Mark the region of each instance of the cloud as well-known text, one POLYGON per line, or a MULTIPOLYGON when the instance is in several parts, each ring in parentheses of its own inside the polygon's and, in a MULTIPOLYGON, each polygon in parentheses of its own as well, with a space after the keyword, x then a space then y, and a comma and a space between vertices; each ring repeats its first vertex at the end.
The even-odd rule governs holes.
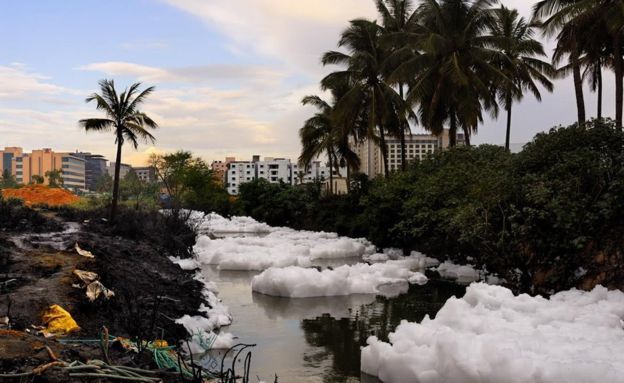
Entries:
POLYGON ((339 33, 346 27, 348 20, 360 17, 375 17, 375 8, 372 0, 325 0, 303 1, 263 0, 247 0, 243 2, 227 0, 161 0, 172 6, 200 18, 206 25, 219 31, 232 40, 232 50, 240 52, 249 51, 269 57, 299 72, 302 71, 315 76, 320 72, 320 57, 323 52, 335 48, 339 33))
POLYGON ((50 78, 37 73, 30 72, 25 65, 18 63, 13 63, 8 66, 0 66, 0 99, 9 99, 37 97, 38 98, 65 93, 75 93, 70 89, 50 83, 50 78))
POLYGON ((121 61, 109 61, 92 63, 78 67, 79 70, 101 72, 109 76, 125 76, 132 77, 144 82, 161 83, 193 83, 247 81, 256 84, 273 84, 283 80, 288 75, 282 71, 267 67, 253 65, 231 64, 212 64, 208 65, 170 68, 162 68, 121 61))
MULTIPOLYGON (((102 72, 108 76, 125 76, 143 81, 160 84, 144 106, 144 111, 157 121, 161 127, 156 133, 158 149, 162 145, 171 149, 186 149, 211 160, 227 154, 246 158, 253 154, 272 156, 298 155, 298 129, 305 116, 299 112, 308 112, 299 106, 301 97, 311 91, 310 87, 290 84, 285 81, 286 74, 260 66, 229 65, 215 64, 197 67, 173 68, 162 68, 127 62, 102 62, 85 65, 77 69, 102 72), (219 86, 229 78, 229 87, 219 86), (295 116, 285 120, 284 115, 295 116)), ((129 162, 137 161, 147 156, 134 152, 129 162)))

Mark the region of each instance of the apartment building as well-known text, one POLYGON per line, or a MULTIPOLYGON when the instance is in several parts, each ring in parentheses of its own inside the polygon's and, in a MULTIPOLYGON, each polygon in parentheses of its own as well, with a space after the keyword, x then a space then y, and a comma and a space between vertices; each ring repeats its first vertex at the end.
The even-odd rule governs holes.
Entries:
MULTIPOLYGON (((429 134, 414 134, 406 135, 405 140, 405 157, 408 162, 416 159, 421 160, 427 156, 441 150, 448 148, 450 141, 449 132, 446 128, 440 136, 429 134)), ((384 169, 381 149, 378 144, 370 140, 366 139, 352 144, 352 148, 360 159, 360 171, 372 178, 384 174, 384 169)), ((388 152, 388 165, 389 171, 395 171, 401 168, 402 147, 399 139, 394 137, 386 137, 386 145, 388 152)), ((457 133, 457 145, 464 145, 465 142, 463 134, 457 133)))
MULTIPOLYGON (((132 172, 132 166, 128 164, 120 163, 120 179, 124 178, 131 170, 132 172)), ((107 168, 107 171, 110 176, 114 178, 115 172, 115 168, 116 162, 110 162, 107 168)))
POLYGON ((12 164, 14 158, 22 155, 22 148, 18 147, 5 147, 4 150, 0 150, 0 176, 6 172, 13 175, 13 171, 12 164))
POLYGON ((1 168, 8 171, 15 177, 17 183, 26 184, 33 182, 33 176, 40 176, 44 178, 44 184, 50 183, 45 173, 55 170, 59 170, 63 178, 65 187, 72 189, 85 190, 85 160, 77 156, 73 153, 61 152, 55 152, 49 148, 34 150, 29 153, 24 153, 21 148, 14 147, 12 148, 6 148, 0 152, 2 160, 1 168))
MULTIPOLYGON (((226 187, 229 194, 236 196, 239 192, 240 185, 258 179, 264 179, 271 183, 277 183, 281 182, 293 185, 315 182, 317 180, 328 183, 330 171, 328 167, 322 166, 320 161, 315 161, 306 169, 301 169, 298 164, 292 163, 290 159, 267 157, 260 161, 260 156, 254 155, 251 161, 232 161, 228 163, 228 167, 226 173, 226 187)), ((336 179, 340 178, 340 174, 346 174, 346 170, 342 169, 340 173, 334 172, 336 179)))
POLYGON ((330 170, 336 179, 346 175, 346 168, 340 168, 338 173, 335 168, 331 171, 329 167, 322 165, 321 161, 313 161, 307 169, 299 168, 299 166, 294 163, 294 184, 300 184, 311 183, 317 181, 325 181, 329 180, 330 176, 330 170))
POLYGON ((155 182, 156 180, 156 175, 155 168, 153 167, 133 167, 132 170, 137 176, 138 179, 144 182, 148 183, 155 182))
POLYGON ((225 182, 226 173, 228 169, 228 164, 236 161, 236 157, 226 157, 224 161, 217 160, 211 163, 211 170, 213 171, 215 178, 221 182, 225 182))
POLYGON ((107 161, 104 156, 87 152, 77 152, 73 155, 80 158, 85 159, 85 186, 87 190, 94 191, 97 189, 97 185, 98 179, 107 174, 107 161))

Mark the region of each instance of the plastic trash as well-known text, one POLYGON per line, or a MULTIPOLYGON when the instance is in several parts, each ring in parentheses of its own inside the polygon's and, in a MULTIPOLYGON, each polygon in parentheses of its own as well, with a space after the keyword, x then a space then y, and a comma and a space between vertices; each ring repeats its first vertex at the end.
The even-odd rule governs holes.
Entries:
POLYGON ((105 287, 99 280, 99 275, 93 272, 76 269, 72 273, 79 278, 82 284, 74 284, 73 286, 77 288, 86 288, 86 295, 91 302, 95 301, 101 294, 107 299, 108 299, 115 295, 113 291, 105 287))
POLYGON ((99 279, 99 278, 98 274, 93 272, 76 269, 73 272, 74 276, 75 275, 83 282, 85 286, 99 279))
POLYGON ((43 315, 42 320, 45 327, 42 332, 45 337, 58 336, 66 335, 80 330, 80 328, 70 314, 70 313, 58 305, 51 305, 43 315))
POLYGON ((86 294, 88 298, 91 302, 95 301, 102 294, 107 300, 115 295, 114 292, 105 287, 102 283, 98 281, 94 281, 88 285, 86 290, 86 294))
POLYGON ((81 249, 78 243, 76 241, 75 245, 75 249, 78 254, 84 257, 89 258, 95 258, 93 254, 89 251, 81 249))

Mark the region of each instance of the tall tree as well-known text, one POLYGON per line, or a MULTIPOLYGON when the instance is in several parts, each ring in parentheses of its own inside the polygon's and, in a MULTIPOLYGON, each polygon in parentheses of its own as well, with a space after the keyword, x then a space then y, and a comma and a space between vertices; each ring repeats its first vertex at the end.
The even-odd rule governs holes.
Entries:
POLYGON ((339 46, 347 49, 348 53, 333 51, 328 52, 323 55, 322 61, 324 65, 335 64, 346 66, 344 70, 331 73, 321 81, 322 88, 326 90, 335 87, 337 83, 348 84, 350 89, 338 100, 335 106, 332 118, 336 124, 347 130, 357 140, 365 137, 378 142, 382 157, 384 174, 389 177, 388 154, 386 139, 388 133, 395 135, 396 131, 388 131, 394 127, 403 129, 406 123, 390 124, 391 121, 403 120, 409 118, 410 114, 407 105, 393 87, 384 80, 384 61, 388 56, 388 52, 381 43, 380 39, 382 30, 376 22, 362 19, 357 19, 350 22, 350 26, 342 33, 339 46), (363 119, 367 124, 362 124, 363 119))
POLYGON ((492 62, 501 60, 502 53, 493 48, 496 39, 487 34, 487 26, 492 16, 490 10, 493 0, 423 0, 417 9, 418 31, 414 38, 420 52, 399 66, 390 78, 392 82, 412 81, 406 100, 412 105, 418 105, 420 121, 425 128, 435 134, 442 134, 445 124, 449 125, 451 146, 455 146, 457 130, 461 128, 464 133, 466 144, 470 145, 471 134, 477 131, 478 124, 483 121, 483 111, 489 111, 495 116, 498 111, 495 93, 491 86, 492 82, 500 83, 508 80, 492 62))
MULTIPOLYGON (((389 60, 387 60, 386 69, 390 74, 401 61, 401 59, 415 53, 409 43, 409 38, 417 30, 416 15, 412 0, 375 0, 376 6, 382 22, 383 30, 383 42, 387 44, 391 50, 389 60)), ((406 156, 405 135, 411 133, 410 125, 405 120, 401 120, 405 125, 396 129, 399 136, 401 149, 400 160, 401 171, 406 169, 406 156)), ((404 84, 399 82, 398 87, 400 97, 404 99, 404 84)))
POLYGON ((330 171, 329 178, 329 194, 333 193, 333 177, 336 154, 337 130, 333 124, 331 116, 332 108, 328 103, 317 96, 305 96, 301 102, 305 105, 314 105, 319 111, 305 122, 299 133, 302 146, 302 151, 298 161, 302 167, 308 168, 313 160, 324 154, 327 154, 330 171))
POLYGON ((111 221, 115 221, 119 196, 120 169, 122 153, 122 148, 127 139, 134 148, 138 148, 139 140, 155 142, 155 137, 147 130, 157 128, 158 124, 146 114, 140 111, 139 107, 154 90, 154 87, 149 87, 140 92, 141 83, 134 83, 118 96, 113 80, 104 79, 99 82, 100 94, 94 93, 85 99, 87 103, 95 102, 97 109, 105 113, 106 118, 92 118, 80 120, 79 124, 88 132, 92 131, 103 132, 113 132, 117 147, 113 188, 113 195, 111 209, 111 221))
POLYGON ((499 97, 499 101, 504 107, 507 113, 505 148, 509 151, 512 116, 512 105, 514 100, 518 101, 522 99, 525 91, 529 91, 541 102, 541 94, 537 85, 540 84, 549 91, 553 91, 553 85, 549 78, 553 76, 555 71, 551 65, 538 58, 546 56, 542 43, 534 39, 534 27, 526 22, 519 14, 517 10, 502 6, 493 11, 493 16, 489 24, 490 33, 495 39, 496 45, 503 53, 496 64, 499 69, 510 81, 505 80, 499 87, 495 83, 499 97))
MULTIPOLYGON (((603 25, 609 33, 615 79, 615 118, 617 127, 622 130, 622 121, 624 94, 624 60, 623 56, 624 30, 624 0, 541 0, 534 7, 534 16, 541 21, 546 33, 560 32, 558 36, 558 48, 570 53, 570 59, 573 65, 573 70, 578 102, 579 89, 582 82, 580 66, 581 62, 580 57, 583 52, 595 48, 586 42, 592 39, 583 39, 595 25, 603 25)), ((584 116, 579 109, 579 122, 584 116)))

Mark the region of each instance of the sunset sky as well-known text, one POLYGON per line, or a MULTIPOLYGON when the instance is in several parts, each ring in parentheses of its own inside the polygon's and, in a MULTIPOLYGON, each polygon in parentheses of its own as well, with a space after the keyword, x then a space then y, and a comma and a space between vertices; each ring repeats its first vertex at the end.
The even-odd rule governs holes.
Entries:
MULTIPOLYGON (((318 93, 318 81, 333 68, 320 66, 320 56, 324 51, 335 49, 339 34, 354 17, 376 17, 372 0, 74 0, 4 1, 0 16, 0 146, 21 146, 28 150, 46 147, 68 151, 80 150, 100 153, 112 158, 114 147, 113 134, 85 133, 76 126, 78 119, 99 116, 94 106, 85 104, 84 98, 96 90, 99 78, 114 78, 120 87, 139 80, 158 89, 143 108, 160 124, 155 145, 141 145, 138 151, 126 147, 123 160, 140 166, 149 152, 188 149, 210 161, 230 155, 245 159, 252 155, 297 157, 299 150, 297 130, 313 111, 300 105, 303 95, 318 93)), ((528 142, 534 134, 558 124, 572 123, 576 117, 572 80, 558 81, 554 94, 545 94, 541 105, 530 97, 516 107, 512 143, 528 142)), ((504 140, 504 117, 496 121, 487 120, 473 142, 501 144, 504 140)), ((611 74, 607 73, 605 96, 605 114, 613 115, 611 74)), ((517 8, 528 17, 533 0, 504 0, 504 4, 517 8)), ((590 116, 595 116, 595 96, 587 94, 587 109, 590 116)))

